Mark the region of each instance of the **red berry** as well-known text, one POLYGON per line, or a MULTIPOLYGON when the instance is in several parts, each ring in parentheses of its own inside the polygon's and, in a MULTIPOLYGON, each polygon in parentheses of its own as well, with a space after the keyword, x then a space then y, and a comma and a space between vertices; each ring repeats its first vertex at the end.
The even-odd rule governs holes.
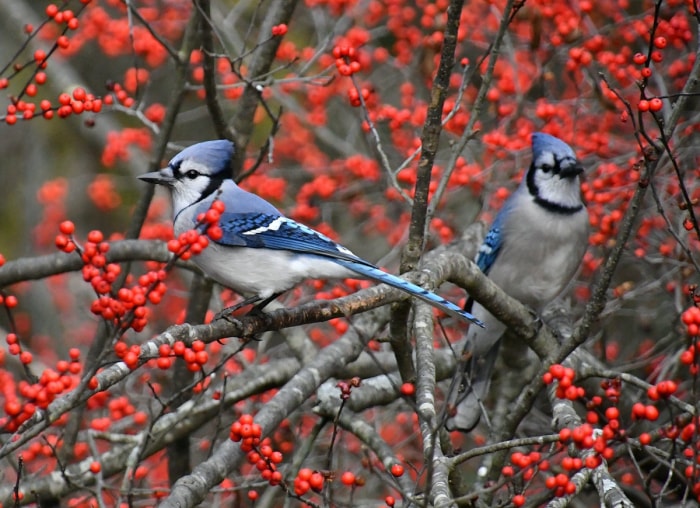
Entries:
POLYGON ((314 472, 309 479, 309 484, 313 490, 319 492, 323 489, 324 479, 323 475, 317 472, 314 472))
POLYGON ((657 408, 654 406, 650 405, 645 407, 645 418, 651 421, 653 421, 657 420, 659 416, 659 412, 657 408))
POLYGON ((341 481, 344 485, 349 486, 350 486, 354 485, 355 481, 355 474, 349 471, 345 471, 341 476, 341 481))
POLYGON ((66 235, 70 235, 74 233, 75 229, 75 224, 71 221, 62 221, 59 226, 59 230, 62 234, 66 235))
POLYGON ((659 36, 654 39, 654 44, 657 48, 662 49, 666 47, 667 45, 667 40, 664 36, 659 36))
POLYGON ((415 393, 415 385, 412 383, 403 383, 400 388, 402 395, 407 396, 413 396, 415 393))
POLYGON ((618 408, 614 407, 608 407, 605 412, 606 418, 610 420, 613 419, 618 419, 619 417, 619 412, 618 408))
POLYGON ((103 240, 103 234, 101 231, 97 230, 93 230, 88 233, 87 239, 91 242, 96 244, 102 242, 103 240))
POLYGON ((396 477, 401 477, 404 473, 404 466, 400 464, 396 463, 392 465, 390 470, 392 475, 396 477))
POLYGON ((652 111, 657 112, 661 110, 663 105, 663 104, 662 100, 656 97, 652 98, 649 102, 649 109, 652 111))
POLYGON ((645 63, 646 61, 646 55, 645 55, 641 53, 637 53, 633 56, 633 60, 635 64, 641 65, 645 63))

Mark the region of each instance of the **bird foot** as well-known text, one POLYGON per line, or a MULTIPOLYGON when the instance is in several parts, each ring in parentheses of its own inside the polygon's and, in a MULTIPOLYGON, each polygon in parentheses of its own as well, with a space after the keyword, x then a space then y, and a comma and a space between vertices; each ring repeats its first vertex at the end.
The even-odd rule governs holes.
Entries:
POLYGON ((252 298, 247 298, 231 306, 226 307, 215 314, 213 320, 224 319, 234 324, 241 325, 240 321, 233 317, 232 314, 236 311, 248 305, 257 303, 260 299, 257 297, 250 297, 252 298))
POLYGON ((222 319, 223 319, 230 323, 239 327, 242 327, 242 323, 239 319, 235 318, 227 308, 220 311, 213 317, 212 321, 216 321, 222 319))

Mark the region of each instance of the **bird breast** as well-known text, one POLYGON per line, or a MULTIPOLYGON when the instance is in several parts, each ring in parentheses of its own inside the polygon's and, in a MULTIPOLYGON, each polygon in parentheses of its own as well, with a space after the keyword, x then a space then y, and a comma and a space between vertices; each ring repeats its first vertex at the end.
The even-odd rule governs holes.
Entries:
POLYGON ((551 213, 530 200, 514 208, 517 212, 512 213, 503 225, 502 235, 506 240, 502 245, 497 260, 489 273, 489 277, 510 295, 536 310, 539 311, 562 292, 578 270, 587 247, 589 222, 586 209, 570 215, 551 213))
POLYGON ((192 259, 207 275, 224 286, 246 296, 255 295, 265 298, 290 289, 308 278, 331 279, 352 277, 354 273, 329 260, 319 256, 297 254, 283 250, 226 246, 213 243, 192 259))

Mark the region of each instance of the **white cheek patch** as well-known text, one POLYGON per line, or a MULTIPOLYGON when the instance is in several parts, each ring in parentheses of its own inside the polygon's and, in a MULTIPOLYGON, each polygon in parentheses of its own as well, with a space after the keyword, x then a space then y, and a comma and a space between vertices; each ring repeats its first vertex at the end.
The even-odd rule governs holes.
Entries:
POLYGON ((571 179, 567 178, 561 178, 555 175, 544 174, 539 170, 536 178, 536 182, 538 189, 538 197, 543 200, 552 204, 568 207, 574 207, 581 204, 580 184, 578 178, 571 179))
POLYGON ((535 174, 535 182, 539 188, 549 185, 549 183, 555 176, 552 171, 546 172, 538 168, 535 174))
MULTIPOLYGON (((202 193, 206 187, 206 181, 201 186, 200 184, 194 185, 194 180, 190 186, 188 182, 176 181, 172 189, 173 200, 175 209, 179 211, 189 206, 197 201, 201 197, 202 193)), ((208 178, 200 177, 201 180, 208 180, 208 178)))

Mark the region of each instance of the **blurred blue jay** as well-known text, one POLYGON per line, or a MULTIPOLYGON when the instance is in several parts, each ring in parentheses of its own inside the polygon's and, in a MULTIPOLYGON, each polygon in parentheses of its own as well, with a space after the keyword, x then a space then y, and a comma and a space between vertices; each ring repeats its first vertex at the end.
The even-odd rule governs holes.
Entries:
MULTIPOLYGON (((577 271, 587 247, 589 224, 588 213, 582 200, 579 175, 584 171, 572 149, 560 139, 544 133, 533 133, 532 138, 532 163, 518 188, 507 200, 495 219, 478 252, 476 261, 480 269, 504 291, 538 313, 565 289, 577 271)), ((455 402, 454 414, 448 415, 447 428, 468 431, 477 425, 482 412, 481 402, 488 390, 491 374, 505 326, 477 302, 473 302, 472 313, 486 324, 485 331, 471 326, 466 339, 465 352, 470 354, 460 381, 461 386, 455 402)))
POLYGON ((312 229, 284 216, 272 205, 263 199, 238 187, 231 178, 230 161, 234 151, 234 144, 225 139, 196 144, 180 152, 162 170, 138 176, 144 181, 169 187, 173 202, 175 236, 195 227, 197 214, 207 211, 214 199, 220 199, 226 205, 219 224, 223 232, 223 238, 212 242, 201 254, 192 258, 205 274, 221 284, 247 297, 243 304, 254 304, 260 309, 282 293, 306 279, 365 278, 394 287, 420 299, 452 316, 483 326, 481 322, 458 306, 433 293, 400 278, 385 272, 355 255, 351 251, 312 229))

